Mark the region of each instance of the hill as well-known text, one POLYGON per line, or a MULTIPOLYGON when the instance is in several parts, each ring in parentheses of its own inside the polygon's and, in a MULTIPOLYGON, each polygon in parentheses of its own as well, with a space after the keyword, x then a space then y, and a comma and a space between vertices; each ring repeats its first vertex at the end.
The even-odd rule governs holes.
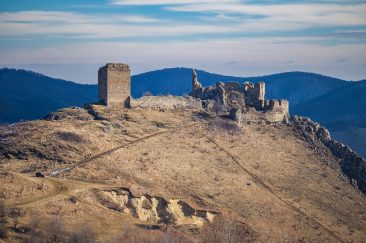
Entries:
POLYGON ((315 98, 297 105, 292 108, 293 113, 310 117, 327 125, 334 125, 351 124, 357 126, 366 126, 366 109, 365 105, 366 93, 366 81, 351 82, 347 85, 315 98))
POLYGON ((42 118, 44 116, 49 112, 63 107, 74 106, 81 106, 88 102, 94 102, 97 95, 97 87, 94 85, 83 85, 68 81, 48 77, 41 74, 23 70, 7 69, 0 69, 0 105, 0 123, 8 123, 17 122, 21 120, 30 120, 42 118))
MULTIPOLYGON (((346 81, 317 74, 301 72, 292 72, 256 77, 235 77, 209 73, 201 70, 197 70, 198 77, 203 86, 209 86, 214 85, 219 81, 225 82, 234 81, 242 83, 245 81, 257 82, 262 81, 266 81, 267 98, 276 98, 280 97, 289 100, 291 106, 301 103, 331 91, 348 84, 346 81)), ((188 94, 191 90, 191 81, 192 69, 184 68, 171 68, 135 75, 132 79, 132 94, 135 98, 142 96, 144 92, 148 91, 155 95, 162 94, 181 95, 188 94)))
POLYGON ((366 109, 365 105, 366 99, 366 81, 351 82, 346 86, 344 86, 333 91, 292 107, 291 111, 292 113, 310 117, 329 128, 333 137, 338 140, 348 145, 364 157, 366 157, 366 109))
MULTIPOLYGON (((0 69, 0 91, 3 95, 0 97, 0 101, 3 105, 0 109, 0 123, 10 123, 25 120, 39 119, 51 111, 64 107, 73 106, 80 106, 97 100, 97 85, 83 85, 63 80, 51 78, 38 73, 23 70, 7 69, 0 69)), ((267 89, 266 97, 270 98, 276 98, 280 97, 289 100, 291 107, 321 95, 349 84, 349 82, 316 74, 297 72, 286 73, 257 77, 234 77, 210 73, 198 70, 199 81, 205 86, 213 85, 219 81, 225 82, 232 81, 242 82, 248 80, 253 82, 266 81, 267 89)), ((191 74, 192 70, 187 68, 170 68, 132 76, 132 95, 136 98, 141 97, 144 93, 148 91, 155 95, 162 94, 181 95, 188 94, 191 90, 191 74)))
POLYGON ((173 110, 115 109, 94 105, 81 109, 62 109, 46 119, 16 124, 0 128, 0 180, 1 198, 10 212, 15 212, 7 217, 8 241, 30 239, 37 242, 57 236, 59 240, 67 237, 95 235, 99 241, 110 242, 279 242, 362 242, 366 236, 366 199, 352 184, 358 184, 366 189, 364 164, 349 163, 337 156, 316 137, 305 136, 304 131, 309 131, 309 127, 302 127, 302 121, 298 120, 300 125, 270 124, 237 124, 222 117, 196 110, 173 110), (350 183, 342 170, 358 177, 350 183), (48 176, 44 178, 33 177, 38 172, 48 176), (88 230, 82 228, 89 224, 88 230))
MULTIPOLYGON (((161 94, 166 95, 168 94, 173 95, 182 95, 190 93, 192 88, 191 84, 192 76, 192 69, 186 68, 168 68, 166 69, 153 71, 133 76, 132 79, 132 95, 136 98, 141 97, 144 93, 148 91, 155 95, 161 94)), ((232 81, 243 82, 244 78, 239 77, 227 76, 216 74, 206 72, 201 70, 197 70, 198 77, 203 86, 207 86, 214 85, 219 81, 225 82, 232 81)))
POLYGON ((271 98, 275 99, 279 97, 289 100, 291 108, 296 105, 307 101, 324 94, 329 93, 338 88, 343 87, 350 83, 347 81, 330 77, 312 73, 298 72, 290 72, 286 73, 283 73, 259 77, 246 78, 249 80, 253 80, 253 82, 266 81, 267 98, 271 98))

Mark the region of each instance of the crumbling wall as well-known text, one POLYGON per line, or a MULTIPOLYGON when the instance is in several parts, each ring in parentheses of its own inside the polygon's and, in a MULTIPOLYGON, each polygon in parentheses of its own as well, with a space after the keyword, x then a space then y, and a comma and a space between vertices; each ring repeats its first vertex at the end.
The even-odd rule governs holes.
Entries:
POLYGON ((254 107, 258 110, 263 110, 264 106, 265 96, 265 83, 263 82, 256 83, 255 85, 249 82, 245 82, 243 86, 243 88, 245 99, 245 104, 246 102, 247 106, 254 107))
POLYGON ((244 82, 242 86, 236 82, 226 82, 228 83, 217 82, 215 87, 202 87, 198 80, 197 74, 193 70, 192 91, 189 95, 202 100, 203 107, 208 110, 225 112, 229 111, 232 112, 229 116, 236 116, 235 120, 258 122, 266 121, 275 122, 280 122, 288 118, 289 112, 288 100, 265 100, 265 82, 260 82, 255 84, 248 82, 244 82), (217 109, 218 103, 225 107, 225 109, 217 109), (238 114, 242 114, 240 118, 238 118, 238 114))
POLYGON ((275 122, 280 122, 288 118, 289 116, 289 104, 287 100, 265 100, 264 105, 264 113, 266 117, 267 120, 275 122))
POLYGON ((202 101, 199 99, 190 97, 170 96, 145 96, 138 99, 131 99, 130 104, 131 108, 137 109, 141 109, 164 110, 172 110, 176 109, 189 110, 198 110, 202 109, 202 101))
MULTIPOLYGON (((273 123, 280 123, 288 119, 288 113, 284 110, 276 110, 258 111, 253 107, 249 108, 249 109, 242 111, 240 118, 236 118, 236 120, 239 120, 244 123, 264 123, 268 122, 273 123)), ((236 117, 238 116, 237 114, 236 117)))

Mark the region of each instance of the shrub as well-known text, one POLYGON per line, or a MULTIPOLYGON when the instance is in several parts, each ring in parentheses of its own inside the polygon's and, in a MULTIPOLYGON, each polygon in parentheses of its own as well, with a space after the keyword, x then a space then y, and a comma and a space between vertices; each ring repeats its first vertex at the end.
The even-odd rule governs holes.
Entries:
POLYGON ((158 242, 156 236, 153 231, 148 231, 141 229, 137 228, 133 228, 130 226, 126 224, 123 228, 122 232, 121 233, 114 241, 116 243, 124 242, 133 243, 154 243, 158 242))
POLYGON ((7 211, 7 216, 13 220, 13 228, 16 232, 18 229, 17 230, 18 225, 18 218, 24 215, 26 213, 23 210, 15 208, 8 208, 7 211))
POLYGON ((169 226, 164 229, 160 230, 148 230, 140 228, 133 228, 130 226, 126 225, 121 233, 118 238, 116 238, 114 242, 118 242, 139 243, 188 243, 192 242, 192 241, 183 236, 184 235, 174 228, 169 226))
POLYGON ((64 234, 64 228, 63 223, 60 217, 56 216, 53 216, 47 223, 46 221, 45 230, 46 235, 45 235, 47 240, 54 243, 63 242, 64 234))
POLYGON ((253 233, 251 229, 246 225, 244 223, 238 222, 231 218, 227 218, 222 216, 216 216, 212 224, 209 225, 206 230, 203 241, 205 243, 209 243, 213 242, 220 243, 224 243, 228 242, 233 243, 238 243, 253 242, 253 233))
POLYGON ((70 235, 69 243, 92 243, 96 242, 94 230, 88 225, 84 225, 79 231, 73 232, 70 235))
POLYGON ((6 215, 6 208, 4 203, 1 199, 0 201, 0 222, 3 218, 5 221, 6 215))
POLYGON ((84 140, 80 135, 70 132, 56 132, 55 135, 60 139, 69 142, 79 143, 83 143, 84 141, 84 140))
POLYGON ((1 239, 5 239, 7 236, 7 232, 8 230, 6 224, 6 209, 5 205, 3 201, 0 201, 0 237, 1 239))
POLYGON ((44 242, 42 235, 42 228, 41 230, 42 224, 41 219, 39 215, 37 214, 32 214, 29 226, 29 236, 22 242, 27 243, 33 243, 44 242))
POLYGON ((191 242, 183 236, 180 232, 176 230, 172 227, 168 227, 166 231, 162 234, 160 238, 158 238, 157 242, 160 243, 184 243, 191 242))
POLYGON ((1 223, 0 226, 0 239, 6 239, 7 237, 8 230, 6 225, 1 223))
POLYGON ((222 118, 216 118, 210 120, 206 127, 206 130, 215 134, 215 133, 219 133, 219 134, 223 133, 227 133, 233 135, 242 133, 242 130, 240 126, 235 122, 231 120, 222 118))

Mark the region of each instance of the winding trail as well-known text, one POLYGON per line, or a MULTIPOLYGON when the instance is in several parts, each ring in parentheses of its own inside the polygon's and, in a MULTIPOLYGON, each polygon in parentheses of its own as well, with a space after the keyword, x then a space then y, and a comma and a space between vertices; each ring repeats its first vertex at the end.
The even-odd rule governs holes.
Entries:
MULTIPOLYGON (((112 189, 118 187, 125 187, 125 185, 107 184, 104 183, 88 182, 84 180, 70 179, 65 179, 50 177, 40 178, 43 182, 49 182, 53 188, 50 192, 45 195, 29 199, 19 200, 15 202, 8 203, 7 206, 12 207, 20 207, 31 206, 32 204, 39 203, 47 201, 52 198, 62 195, 72 195, 74 191, 87 190, 93 188, 112 189)), ((20 174, 16 174, 26 180, 31 180, 36 177, 32 177, 20 174)))
POLYGON ((45 195, 43 195, 39 197, 28 199, 23 200, 8 204, 8 206, 13 207, 17 207, 28 206, 34 203, 36 203, 47 200, 47 199, 55 197, 61 194, 67 193, 69 190, 69 188, 66 183, 63 183, 57 180, 46 178, 44 179, 48 181, 52 184, 53 188, 53 190, 49 193, 45 195))
MULTIPOLYGON (((162 131, 148 135, 142 137, 105 151, 94 155, 88 158, 82 160, 72 165, 56 169, 50 172, 46 177, 41 179, 51 183, 54 189, 47 194, 35 198, 27 199, 7 204, 7 206, 14 207, 22 207, 31 205, 37 203, 43 202, 60 195, 68 195, 71 191, 81 189, 81 188, 85 189, 86 188, 79 185, 89 184, 91 188, 92 187, 105 188, 113 188, 117 185, 112 185, 97 183, 92 183, 84 181, 54 178, 62 173, 70 171, 75 168, 86 164, 110 154, 120 149, 139 142, 144 141, 157 136, 178 131, 187 128, 193 127, 204 123, 200 122, 197 122, 192 124, 191 124, 174 128, 169 130, 162 131)), ((29 179, 27 180, 34 178, 21 174, 16 174, 24 179, 29 179)))
POLYGON ((121 145, 105 151, 94 155, 88 158, 82 160, 73 165, 59 168, 52 171, 47 175, 53 177, 54 177, 62 173, 67 172, 75 168, 91 162, 95 160, 103 157, 107 155, 111 154, 116 151, 123 148, 136 143, 147 140, 154 137, 161 135, 178 131, 187 128, 193 127, 204 123, 202 122, 198 122, 188 125, 182 126, 168 130, 162 131, 145 136, 142 137, 134 140, 130 142, 125 143, 121 145))

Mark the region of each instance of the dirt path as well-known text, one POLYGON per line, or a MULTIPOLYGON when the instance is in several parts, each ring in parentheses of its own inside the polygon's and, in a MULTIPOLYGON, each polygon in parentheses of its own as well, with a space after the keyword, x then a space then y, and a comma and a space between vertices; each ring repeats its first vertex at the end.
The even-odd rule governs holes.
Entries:
MULTIPOLYGON (((197 122, 192 124, 175 128, 168 130, 162 131, 145 136, 126 143, 111 149, 82 160, 73 165, 56 169, 49 173, 48 177, 40 179, 47 181, 51 183, 54 189, 49 193, 36 198, 28 199, 8 204, 8 206, 13 207, 20 207, 32 205, 32 204, 41 202, 46 201, 54 197, 61 195, 66 195, 75 190, 83 189, 87 189, 86 184, 90 185, 89 188, 93 187, 112 188, 117 186, 115 185, 110 185, 95 183, 91 183, 83 181, 72 180, 66 179, 62 179, 52 178, 60 174, 69 171, 77 167, 91 162, 106 155, 108 155, 120 149, 139 142, 147 140, 154 137, 168 133, 170 133, 202 124, 197 122)), ((24 179, 30 180, 34 180, 36 178, 27 176, 23 174, 16 174, 24 179)))
POLYGON ((53 177, 62 173, 67 172, 75 168, 91 162, 97 159, 101 158, 114 152, 118 150, 133 144, 150 139, 151 138, 161 135, 178 131, 182 129, 193 127, 201 124, 203 123, 197 122, 189 125, 183 126, 182 126, 168 130, 162 131, 145 136, 142 137, 126 143, 111 149, 92 156, 88 158, 84 159, 80 161, 75 164, 68 166, 59 168, 52 171, 47 175, 53 177))
MULTIPOLYGON (((101 188, 106 189, 119 187, 123 187, 123 186, 91 182, 81 181, 73 179, 64 179, 49 177, 39 179, 44 182, 48 182, 52 184, 53 190, 47 194, 37 197, 23 200, 12 203, 7 204, 8 206, 13 207, 20 207, 29 206, 36 203, 44 202, 55 197, 62 195, 71 195, 75 191, 82 190, 86 190, 92 188, 101 188)), ((32 180, 36 178, 24 175, 18 175, 27 180, 32 180)))
MULTIPOLYGON (((31 204, 43 201, 48 199, 59 195, 65 193, 69 190, 69 188, 66 183, 61 182, 57 180, 49 178, 46 178, 42 180, 46 180, 52 184, 53 188, 53 190, 49 193, 45 195, 43 195, 39 197, 28 199, 23 200, 13 203, 8 204, 8 206, 13 207, 18 207, 31 205, 31 204)), ((21 177, 25 177, 24 175, 21 177)), ((32 177, 28 178, 31 179, 32 177)))
POLYGON ((308 214, 297 207, 277 193, 273 190, 271 186, 270 186, 258 176, 244 167, 236 157, 226 149, 219 144, 216 140, 206 134, 202 132, 199 132, 204 136, 227 155, 236 164, 245 172, 251 176, 254 180, 266 190, 279 200, 286 205, 293 211, 298 214, 303 216, 305 218, 309 219, 313 222, 318 225, 322 228, 330 235, 338 241, 341 242, 346 242, 342 239, 334 232, 326 226, 320 222, 314 217, 308 214))

